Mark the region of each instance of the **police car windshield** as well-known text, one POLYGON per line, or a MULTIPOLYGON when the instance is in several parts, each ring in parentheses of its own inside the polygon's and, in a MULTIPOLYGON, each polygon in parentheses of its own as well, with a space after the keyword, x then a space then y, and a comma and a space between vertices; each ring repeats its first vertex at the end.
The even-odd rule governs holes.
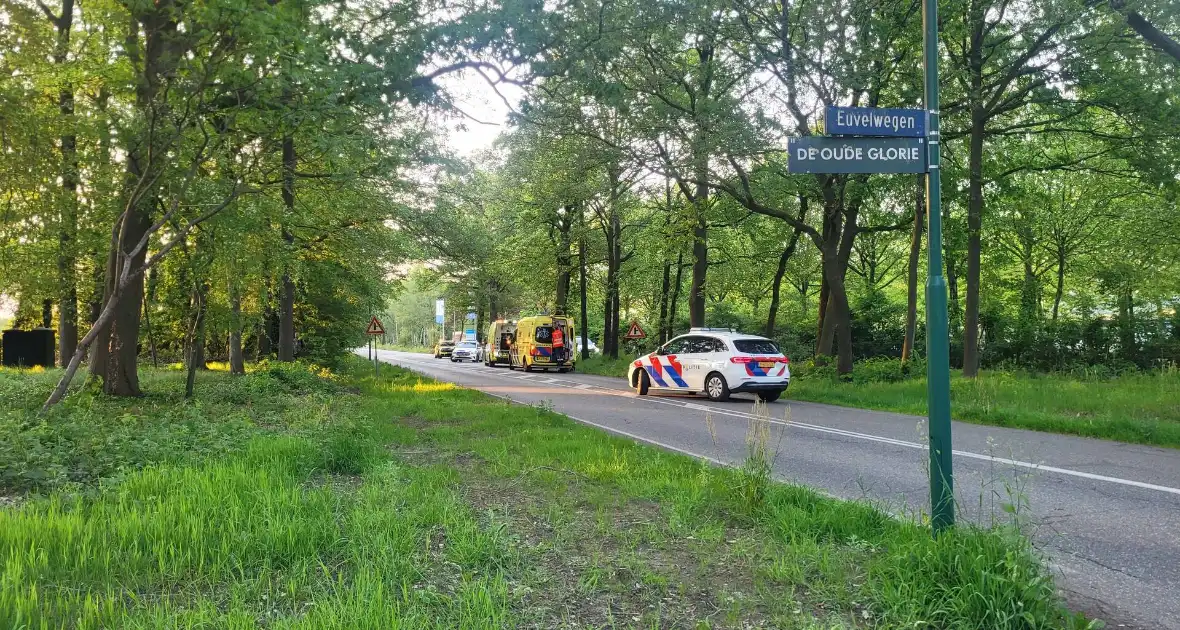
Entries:
POLYGON ((474 342, 468 341, 458 343, 457 348, 475 348, 477 344, 474 342))
POLYGON ((772 341, 763 339, 738 339, 733 342, 738 351, 747 354, 765 355, 770 354, 779 354, 779 349, 772 341))

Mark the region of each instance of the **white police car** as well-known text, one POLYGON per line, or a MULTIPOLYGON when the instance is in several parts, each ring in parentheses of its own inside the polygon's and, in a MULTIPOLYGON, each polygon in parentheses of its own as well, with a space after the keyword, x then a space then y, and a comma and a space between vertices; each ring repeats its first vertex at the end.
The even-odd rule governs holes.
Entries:
POLYGON ((633 361, 628 371, 628 382, 639 395, 646 395, 650 390, 704 393, 713 401, 726 401, 732 393, 753 392, 761 401, 774 402, 787 388, 790 380, 789 361, 772 341, 763 337, 738 333, 728 329, 694 328, 687 334, 674 338, 653 353, 633 361))

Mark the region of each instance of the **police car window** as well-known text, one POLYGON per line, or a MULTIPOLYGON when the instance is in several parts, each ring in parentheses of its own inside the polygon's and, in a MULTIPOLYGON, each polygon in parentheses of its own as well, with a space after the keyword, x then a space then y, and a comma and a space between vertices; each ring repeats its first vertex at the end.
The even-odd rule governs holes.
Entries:
POLYGON ((738 351, 747 354, 757 354, 762 355, 775 354, 779 354, 779 349, 772 341, 763 339, 741 339, 734 340, 734 344, 738 351))
POLYGON ((711 352, 711 339, 704 337, 695 336, 687 338, 684 352, 691 354, 698 354, 711 352))
POLYGON ((666 354, 679 354, 688 352, 686 344, 691 338, 686 337, 684 338, 674 339, 667 344, 664 348, 666 354))
POLYGON ((551 343, 553 329, 549 327, 538 327, 535 332, 535 341, 539 343, 551 343))
POLYGON ((721 339, 713 338, 705 338, 705 345, 706 349, 702 352, 717 353, 726 352, 727 348, 725 344, 721 339))

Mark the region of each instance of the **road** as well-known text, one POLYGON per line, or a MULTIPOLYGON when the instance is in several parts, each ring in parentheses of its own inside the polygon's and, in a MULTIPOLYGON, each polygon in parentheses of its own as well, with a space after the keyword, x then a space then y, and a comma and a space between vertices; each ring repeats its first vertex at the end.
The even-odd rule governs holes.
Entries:
MULTIPOLYGON (((960 516, 982 522, 1011 518, 1000 507, 1005 503, 1016 504, 1037 546, 1047 555, 1071 606, 1108 621, 1109 627, 1180 630, 1180 451, 1014 429, 955 423, 953 427, 956 485, 960 516)), ((670 394, 637 397, 625 385, 624 379, 578 374, 529 374, 475 364, 458 364, 424 355, 380 350, 380 360, 523 404, 545 404, 579 422, 666 449, 729 464, 742 460, 753 397, 738 396, 726 403, 712 403, 703 397, 670 394), (715 445, 705 425, 706 413, 713 417, 718 436, 715 445)), ((924 418, 788 400, 789 396, 769 406, 777 431, 783 431, 774 471, 781 480, 807 485, 840 498, 873 500, 896 513, 914 513, 928 509, 924 418)))

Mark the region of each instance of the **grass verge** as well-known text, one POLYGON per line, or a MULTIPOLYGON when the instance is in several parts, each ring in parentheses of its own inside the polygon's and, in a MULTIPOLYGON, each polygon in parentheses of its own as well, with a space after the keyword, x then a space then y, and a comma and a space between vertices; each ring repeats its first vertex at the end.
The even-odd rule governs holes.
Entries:
POLYGON ((612 359, 599 354, 595 354, 586 359, 579 359, 576 368, 578 372, 604 376, 623 377, 627 374, 628 368, 634 358, 621 357, 617 359, 612 359))
POLYGON ((390 350, 415 353, 433 353, 433 347, 421 346, 416 345, 396 344, 378 343, 377 345, 379 349, 386 350, 390 350))
MULTIPOLYGON (((991 371, 985 371, 974 379, 963 378, 957 373, 952 374, 952 412, 955 419, 978 424, 1019 428, 1175 448, 1180 448, 1180 371, 1126 374, 1113 378, 1084 378, 1054 374, 1036 375, 991 371)), ((792 381, 789 395, 792 399, 922 415, 927 413, 927 386, 924 375, 898 381, 857 380, 845 382, 820 374, 799 374, 792 381)))
POLYGON ((1087 623, 1061 608, 1050 577, 1024 539, 1011 530, 962 528, 933 541, 924 526, 891 518, 869 506, 826 498, 804 488, 767 482, 764 464, 727 470, 606 435, 543 409, 518 407, 392 368, 376 381, 361 358, 333 377, 301 366, 264 367, 239 379, 216 373, 201 376, 197 401, 181 400, 182 374, 154 371, 143 381, 149 397, 126 402, 80 393, 42 420, 34 408, 55 374, 0 372, 4 410, 4 492, 14 504, 0 509, 0 621, 2 627, 139 628, 252 627, 297 628, 722 627, 839 628, 1076 628, 1087 623), (40 446, 35 459, 14 457, 15 444, 40 446))

